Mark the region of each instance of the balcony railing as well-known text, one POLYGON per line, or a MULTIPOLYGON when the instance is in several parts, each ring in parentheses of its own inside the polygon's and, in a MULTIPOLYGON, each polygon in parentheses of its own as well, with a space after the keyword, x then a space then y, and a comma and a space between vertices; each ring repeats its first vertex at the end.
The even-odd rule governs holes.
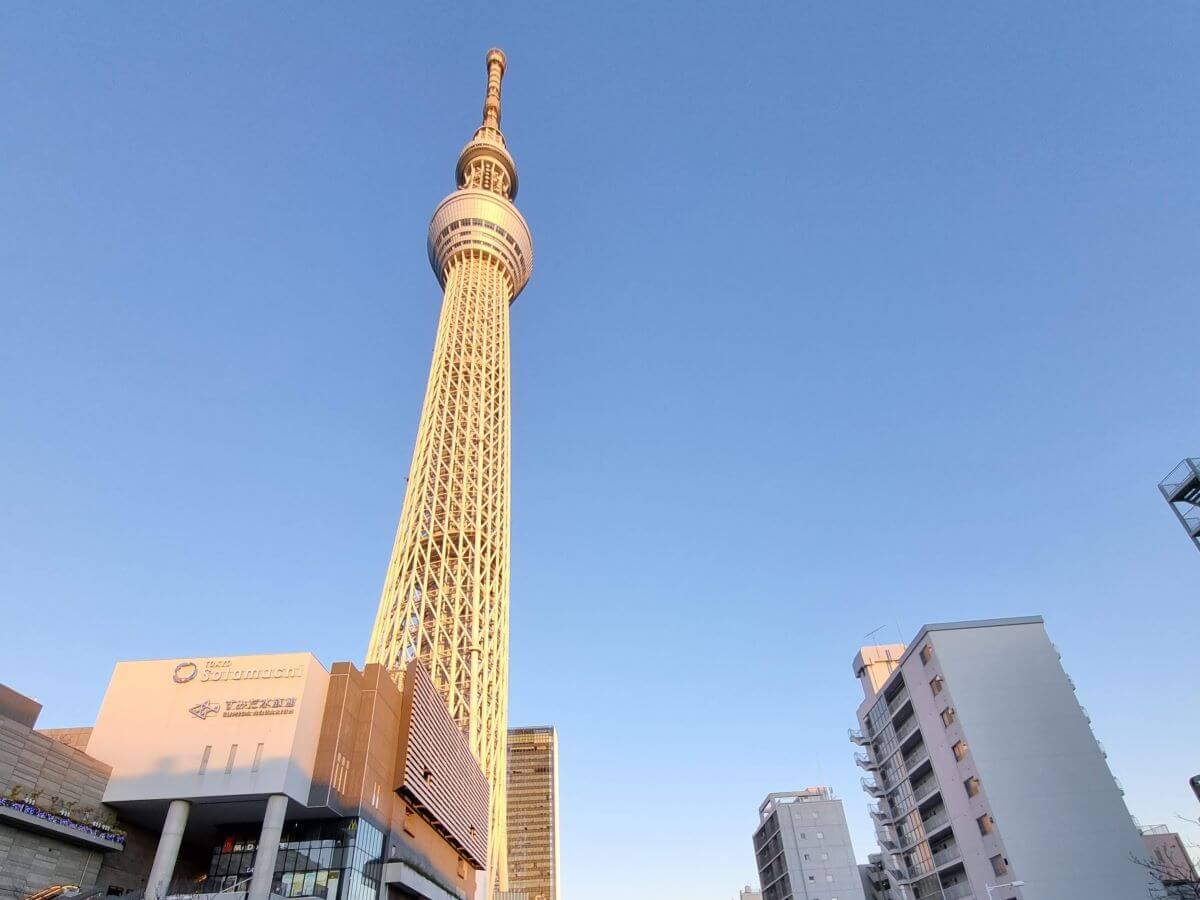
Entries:
POLYGON ((897 743, 902 744, 917 728, 917 722, 916 715, 907 720, 901 728, 897 730, 897 743))
POLYGON ((897 696, 888 702, 888 708, 890 712, 895 713, 909 698, 909 693, 906 687, 901 690, 897 696))
POLYGON ((930 834, 948 821, 948 813, 944 806, 938 812, 923 821, 922 826, 926 834, 930 834))
POLYGON ((931 771, 920 782, 912 784, 912 792, 914 800, 914 805, 920 805, 933 791, 937 790, 939 786, 937 779, 931 771))
POLYGON ((935 867, 940 867, 961 858, 961 853, 955 843, 933 854, 933 863, 935 867))
POLYGON ((855 753, 854 757, 856 764, 861 768, 868 771, 876 771, 881 767, 866 753, 855 753))
POLYGON ((1160 490, 1165 498, 1170 502, 1177 501, 1193 481, 1200 479, 1200 458, 1183 459, 1159 484, 1160 490))
POLYGON ((848 737, 850 741, 861 746, 866 745, 870 739, 866 737, 861 729, 856 729, 850 728, 848 731, 848 737))
POLYGON ((860 779, 863 790, 873 797, 882 798, 885 793, 884 788, 873 779, 864 778, 860 779))
POLYGON ((972 898, 973 894, 969 882, 961 882, 950 886, 942 888, 942 900, 963 900, 963 898, 972 898))
POLYGON ((909 756, 904 756, 904 762, 906 767, 910 772, 914 770, 929 758, 928 749, 924 742, 909 756))
POLYGON ((910 863, 906 863, 905 867, 908 873, 904 880, 910 881, 914 881, 929 874, 935 870, 935 864, 931 858, 926 858, 914 860, 910 863))

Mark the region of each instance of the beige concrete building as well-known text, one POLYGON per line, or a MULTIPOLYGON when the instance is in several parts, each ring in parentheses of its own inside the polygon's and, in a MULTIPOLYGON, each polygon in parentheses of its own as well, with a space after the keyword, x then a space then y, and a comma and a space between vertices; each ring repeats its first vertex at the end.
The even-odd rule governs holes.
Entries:
POLYGON ((1140 829, 1145 848, 1144 860, 1146 871, 1168 888, 1178 888, 1173 892, 1167 892, 1168 897, 1172 894, 1195 897, 1200 894, 1200 878, 1188 850, 1179 834, 1171 831, 1166 825, 1157 825, 1140 829))
POLYGON ((511 891, 524 893, 529 900, 560 900, 558 787, 558 748, 556 730, 551 726, 511 728, 508 733, 508 837, 509 883, 511 891))
POLYGON ((290 896, 326 900, 483 900, 489 895, 481 875, 488 855, 488 786, 466 740, 421 665, 409 666, 400 688, 382 666, 336 663, 329 672, 309 653, 119 662, 86 745, 89 753, 109 767, 102 800, 125 825, 158 836, 142 875, 147 900, 221 893, 223 900, 266 900, 290 896))

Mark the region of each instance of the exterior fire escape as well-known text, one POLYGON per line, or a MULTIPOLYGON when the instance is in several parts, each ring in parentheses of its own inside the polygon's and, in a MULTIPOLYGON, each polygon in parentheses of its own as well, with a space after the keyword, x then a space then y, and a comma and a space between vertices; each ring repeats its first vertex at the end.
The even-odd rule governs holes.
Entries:
POLYGON ((1159 484, 1159 488, 1165 498, 1170 505, 1196 547, 1200 550, 1200 458, 1188 458, 1179 463, 1159 484))

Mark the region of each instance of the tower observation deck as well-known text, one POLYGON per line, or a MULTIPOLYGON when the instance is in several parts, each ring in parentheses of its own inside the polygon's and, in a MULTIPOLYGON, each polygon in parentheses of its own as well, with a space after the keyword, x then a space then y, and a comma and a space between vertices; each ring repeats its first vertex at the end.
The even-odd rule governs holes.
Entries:
POLYGON ((433 356, 403 506, 366 659, 387 666, 398 679, 410 661, 420 659, 464 733, 490 784, 489 877, 502 890, 507 887, 506 762, 509 626, 510 509, 510 375, 509 306, 529 280, 534 255, 529 227, 513 204, 518 184, 516 167, 501 131, 501 84, 507 62, 502 50, 487 53, 487 83, 482 123, 459 155, 456 171, 457 188, 436 207, 428 232, 428 257, 444 292, 433 356))

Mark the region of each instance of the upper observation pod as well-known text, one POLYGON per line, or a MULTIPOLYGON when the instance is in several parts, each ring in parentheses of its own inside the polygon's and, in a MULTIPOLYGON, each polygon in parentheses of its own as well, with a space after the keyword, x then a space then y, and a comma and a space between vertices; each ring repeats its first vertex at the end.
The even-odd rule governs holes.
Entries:
POLYGON ((431 220, 428 238, 428 251, 431 264, 441 284, 445 286, 449 268, 457 259, 472 253, 486 254, 500 263, 512 300, 517 296, 529 280, 533 258, 532 237, 527 223, 512 202, 517 192, 517 171, 501 130, 501 85, 508 61, 500 49, 491 49, 486 56, 488 78, 481 125, 460 154, 456 168, 457 189, 440 203, 431 220))
POLYGON ((459 187, 476 187, 492 191, 512 200, 517 196, 518 180, 515 164, 507 149, 504 137, 500 130, 501 114, 501 83, 508 63, 502 50, 494 48, 487 53, 487 67, 488 79, 481 125, 460 154, 456 169, 456 180, 459 187))

